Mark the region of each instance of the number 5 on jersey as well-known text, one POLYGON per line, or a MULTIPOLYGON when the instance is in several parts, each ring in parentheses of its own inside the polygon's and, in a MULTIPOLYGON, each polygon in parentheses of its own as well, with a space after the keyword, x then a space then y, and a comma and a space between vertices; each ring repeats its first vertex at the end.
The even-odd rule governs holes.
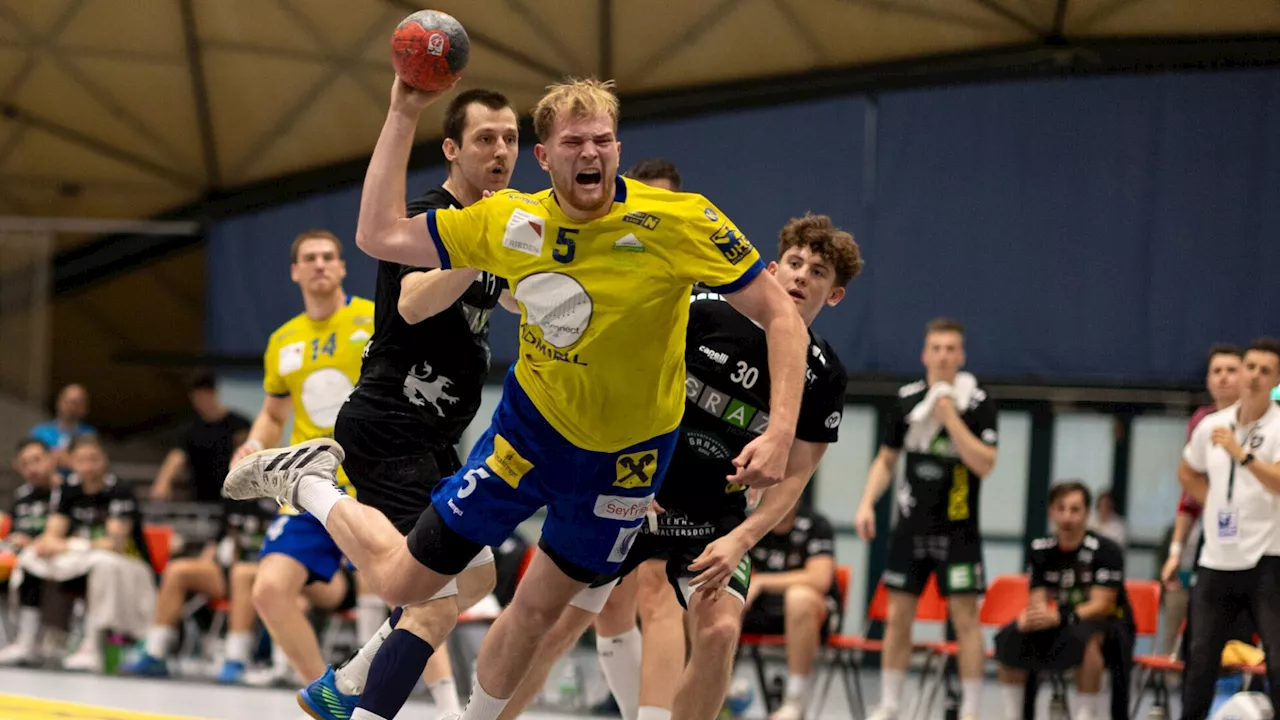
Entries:
POLYGON ((580 230, 560 227, 558 231, 558 235, 556 241, 556 246, 553 251, 553 259, 561 263, 569 263, 574 259, 576 247, 574 238, 580 230))

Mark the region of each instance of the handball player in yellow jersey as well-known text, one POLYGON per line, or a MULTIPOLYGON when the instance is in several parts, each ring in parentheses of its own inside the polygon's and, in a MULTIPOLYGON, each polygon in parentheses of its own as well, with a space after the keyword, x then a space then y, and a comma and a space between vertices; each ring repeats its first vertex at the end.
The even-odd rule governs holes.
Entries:
POLYGON ((396 80, 389 112, 365 178, 357 235, 360 248, 378 259, 424 267, 472 267, 506 278, 522 310, 518 361, 507 377, 492 423, 459 472, 439 485, 428 508, 406 540, 378 511, 350 501, 333 485, 343 449, 325 439, 253 454, 229 473, 223 492, 233 498, 270 496, 313 513, 385 601, 399 606, 423 601, 440 589, 486 545, 495 545, 542 506, 548 511, 539 548, 512 602, 485 636, 466 720, 495 720, 520 682, 536 647, 573 596, 589 584, 617 574, 662 482, 684 408, 684 344, 692 285, 704 283, 766 331, 772 388, 767 423, 734 461, 733 483, 763 488, 780 482, 794 438, 804 380, 808 333, 794 303, 762 263, 756 250, 722 212, 701 195, 669 192, 617 177, 620 147, 617 137, 618 103, 610 84, 588 79, 552 86, 534 109, 535 157, 552 179, 552 189, 532 196, 507 189, 466 208, 404 218, 405 170, 419 115, 439 95, 416 92, 396 80))

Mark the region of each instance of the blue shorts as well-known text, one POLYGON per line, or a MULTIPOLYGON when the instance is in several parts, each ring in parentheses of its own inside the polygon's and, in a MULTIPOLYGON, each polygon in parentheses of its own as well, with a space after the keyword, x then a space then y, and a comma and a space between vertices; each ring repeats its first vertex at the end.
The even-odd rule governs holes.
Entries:
POLYGON ((511 536, 517 526, 545 505, 548 511, 542 530, 542 541, 562 559, 596 575, 615 574, 626 556, 658 490, 673 454, 678 430, 640 442, 618 452, 598 452, 579 449, 562 436, 546 421, 509 371, 489 429, 478 440, 460 471, 440 482, 432 497, 433 507, 447 525, 458 534, 478 544, 498 547, 511 536))
POLYGON ((315 582, 329 582, 337 572, 344 559, 343 554, 319 520, 309 513, 296 515, 279 515, 273 520, 266 533, 259 554, 259 560, 270 554, 281 554, 296 560, 308 570, 308 584, 315 582))

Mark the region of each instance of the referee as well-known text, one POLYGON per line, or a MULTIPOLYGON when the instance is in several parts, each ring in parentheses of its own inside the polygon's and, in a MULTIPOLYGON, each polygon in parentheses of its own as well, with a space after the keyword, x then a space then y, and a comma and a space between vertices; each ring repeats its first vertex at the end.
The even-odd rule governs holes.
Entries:
MULTIPOLYGON (((1280 606, 1273 601, 1280 592, 1280 531, 1276 519, 1280 496, 1280 408, 1269 399, 1280 380, 1280 339, 1257 339, 1244 354, 1239 402, 1204 418, 1185 447, 1178 478, 1186 493, 1202 504, 1205 530, 1191 606, 1191 640, 1183 698, 1183 720, 1205 719, 1212 703, 1223 650, 1237 616, 1244 610, 1251 614, 1268 653, 1280 647, 1280 606)), ((1280 662, 1269 662, 1267 671, 1271 704, 1280 708, 1280 662)))

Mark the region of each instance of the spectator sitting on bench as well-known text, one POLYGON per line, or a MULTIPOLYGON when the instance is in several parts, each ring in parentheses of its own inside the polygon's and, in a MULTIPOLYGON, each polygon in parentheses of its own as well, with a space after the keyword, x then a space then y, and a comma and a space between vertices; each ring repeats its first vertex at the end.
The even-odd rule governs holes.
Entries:
POLYGON ((800 720, 808 698, 810 678, 818 651, 832 630, 841 625, 843 602, 835 583, 834 536, 831 524, 825 517, 797 506, 772 529, 749 553, 753 569, 746 600, 743 632, 748 634, 785 635, 788 677, 782 706, 770 717, 774 720, 800 720))
MULTIPOLYGON (((6 543, 19 553, 43 534, 48 517, 54 512, 59 500, 61 477, 57 471, 53 456, 48 447, 39 439, 27 438, 18 443, 14 467, 25 482, 16 489, 11 514, 11 532, 6 543)), ((44 581, 35 575, 19 573, 21 579, 17 585, 19 608, 17 638, 0 652, 0 665, 24 664, 40 660, 38 644, 42 622, 42 602, 44 581)), ((57 631, 45 635, 52 643, 57 631)))
POLYGON ((1027 697, 1034 699, 1034 679, 1028 687, 1028 671, 1063 672, 1074 668, 1079 698, 1076 720, 1092 720, 1106 715, 1099 700, 1103 668, 1112 667, 1111 718, 1128 718, 1128 680, 1136 631, 1124 584, 1124 560, 1122 548, 1114 542, 1086 528, 1091 498, 1089 488, 1077 481, 1056 483, 1049 494, 1050 516, 1055 534, 1031 542, 1028 604, 1017 620, 996 634, 995 647, 1003 693, 1006 720, 1016 720, 1033 715, 1023 713, 1027 697))

